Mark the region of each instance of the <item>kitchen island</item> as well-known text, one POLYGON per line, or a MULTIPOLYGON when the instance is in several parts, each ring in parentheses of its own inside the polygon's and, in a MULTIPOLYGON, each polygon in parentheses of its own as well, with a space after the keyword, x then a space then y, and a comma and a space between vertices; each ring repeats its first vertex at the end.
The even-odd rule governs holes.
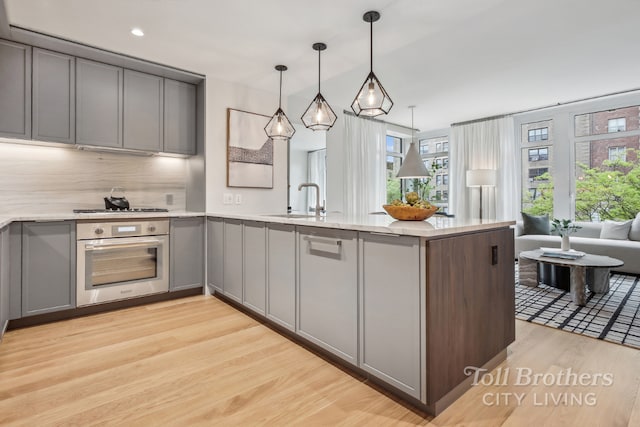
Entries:
POLYGON ((513 234, 510 221, 464 221, 437 216, 425 221, 396 221, 385 215, 351 217, 335 214, 320 216, 209 213, 207 217, 207 284, 210 292, 233 305, 252 313, 286 335, 326 355, 355 372, 366 376, 415 406, 434 414, 439 413, 471 386, 467 367, 491 368, 506 358, 506 347, 515 340, 513 234))

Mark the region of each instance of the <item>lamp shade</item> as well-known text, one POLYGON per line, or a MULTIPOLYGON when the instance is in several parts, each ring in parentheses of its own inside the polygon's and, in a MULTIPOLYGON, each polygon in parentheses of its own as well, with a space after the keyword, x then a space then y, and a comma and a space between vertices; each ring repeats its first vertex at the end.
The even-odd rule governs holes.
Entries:
POLYGON ((496 170, 490 169, 477 169, 473 170, 468 170, 466 173, 466 183, 467 187, 469 187, 496 186, 497 176, 496 170))
POLYGON ((411 142, 410 146, 399 170, 396 176, 398 178, 422 178, 430 176, 428 171, 420 155, 419 151, 415 142, 411 142))

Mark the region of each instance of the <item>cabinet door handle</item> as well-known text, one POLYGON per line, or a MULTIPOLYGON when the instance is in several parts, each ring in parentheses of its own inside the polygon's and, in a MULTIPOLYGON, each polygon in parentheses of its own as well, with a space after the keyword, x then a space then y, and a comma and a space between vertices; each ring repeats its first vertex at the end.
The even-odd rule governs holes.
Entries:
POLYGON ((342 259, 342 241, 338 239, 320 238, 305 236, 304 238, 308 243, 308 251, 310 255, 321 256, 321 257, 330 258, 338 260, 342 259))
POLYGON ((338 246, 342 246, 342 241, 337 239, 313 238, 315 237, 313 237, 305 236, 304 239, 310 243, 316 243, 328 245, 334 244, 338 246))

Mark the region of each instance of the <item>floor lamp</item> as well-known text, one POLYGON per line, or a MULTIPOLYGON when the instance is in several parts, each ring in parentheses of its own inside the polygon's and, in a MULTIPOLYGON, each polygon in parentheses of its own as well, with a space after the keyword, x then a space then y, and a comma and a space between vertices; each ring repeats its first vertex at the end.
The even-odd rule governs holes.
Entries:
POLYGON ((474 170, 468 170, 466 173, 466 181, 467 187, 480 187, 480 196, 479 219, 482 220, 483 216, 483 206, 482 202, 483 194, 483 187, 495 187, 497 178, 496 170, 490 169, 476 169, 474 170))

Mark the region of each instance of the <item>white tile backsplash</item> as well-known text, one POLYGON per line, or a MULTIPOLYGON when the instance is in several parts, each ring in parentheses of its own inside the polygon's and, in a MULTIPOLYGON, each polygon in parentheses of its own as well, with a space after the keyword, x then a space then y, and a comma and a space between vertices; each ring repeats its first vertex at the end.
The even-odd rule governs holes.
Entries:
POLYGON ((77 150, 72 148, 37 146, 20 143, 15 144, 4 138, 0 143, 0 213, 40 213, 69 211, 75 208, 104 208, 103 197, 108 196, 112 187, 125 187, 125 195, 132 207, 163 207, 172 210, 185 210, 186 204, 187 160, 180 158, 155 156, 151 157, 126 154, 77 150), (173 194, 173 203, 168 207, 166 194, 173 194))

